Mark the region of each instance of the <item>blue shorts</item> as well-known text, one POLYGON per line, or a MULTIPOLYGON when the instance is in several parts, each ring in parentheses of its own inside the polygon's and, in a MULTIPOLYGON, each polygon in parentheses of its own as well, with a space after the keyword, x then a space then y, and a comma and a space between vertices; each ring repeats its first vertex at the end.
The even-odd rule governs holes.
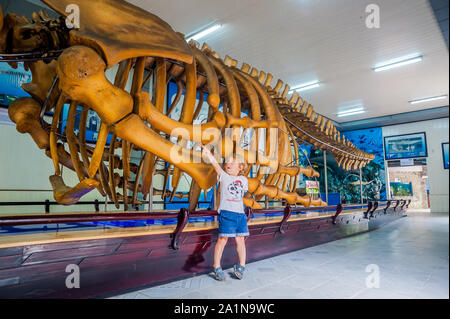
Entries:
POLYGON ((218 220, 219 220, 219 237, 228 237, 245 236, 249 236, 249 232, 247 224, 247 218, 246 214, 229 211, 225 210, 221 210, 218 220))

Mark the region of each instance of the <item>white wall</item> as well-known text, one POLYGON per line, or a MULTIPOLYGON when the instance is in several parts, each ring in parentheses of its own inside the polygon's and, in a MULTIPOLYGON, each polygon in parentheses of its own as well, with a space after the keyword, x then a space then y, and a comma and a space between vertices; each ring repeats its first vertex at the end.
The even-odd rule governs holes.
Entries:
POLYGON ((443 163, 441 143, 445 142, 449 142, 449 118, 440 119, 383 127, 383 136, 388 136, 421 132, 426 132, 427 145, 428 151, 427 165, 430 191, 430 203, 432 212, 449 212, 449 169, 445 170, 443 167, 443 163))
MULTIPOLYGON (((15 126, 9 125, 0 125, 0 202, 24 201, 44 201, 47 199, 54 202, 52 189, 49 180, 49 176, 54 174, 54 169, 51 159, 46 156, 44 151, 39 149, 31 138, 29 134, 21 134, 17 132, 15 126)), ((12 214, 32 212, 39 213, 44 213, 44 206, 18 206, 14 207, 6 206, 0 206, 0 212, 3 214, 12 214)), ((75 205, 73 206, 51 206, 51 211, 94 211, 94 206, 75 205)), ((63 169, 63 176, 65 183, 69 186, 74 186, 79 182, 75 173, 68 169, 63 169)), ((97 190, 94 190, 83 197, 82 201, 91 201, 96 199, 103 201, 104 199, 97 190)))
MULTIPOLYGON (((22 134, 16 131, 15 125, 11 121, 12 125, 0 124, 0 202, 22 202, 36 201, 41 202, 47 200, 54 201, 53 193, 51 185, 48 178, 55 173, 51 159, 45 155, 45 151, 38 148, 29 134, 22 134)), ((44 206, 0 206, 0 214, 6 214, 37 213, 45 213, 44 206)), ((94 211, 94 205, 81 205, 63 206, 59 205, 57 206, 50 206, 50 212, 94 211)), ((63 178, 66 185, 72 187, 78 184, 79 180, 75 172, 63 167, 63 178)), ((103 203, 106 199, 95 189, 82 197, 80 201, 93 201, 96 199, 103 203)), ((113 83, 118 67, 114 66, 105 72, 108 79, 113 83)), ((133 70, 131 70, 125 90, 130 90, 132 82, 133 70)), ((107 209, 116 211, 116 208, 112 205, 108 205, 107 209)), ((105 208, 104 203, 99 207, 102 212, 105 208)), ((52 121, 47 119, 47 123, 52 121)), ((123 209, 123 205, 118 209, 123 209)))

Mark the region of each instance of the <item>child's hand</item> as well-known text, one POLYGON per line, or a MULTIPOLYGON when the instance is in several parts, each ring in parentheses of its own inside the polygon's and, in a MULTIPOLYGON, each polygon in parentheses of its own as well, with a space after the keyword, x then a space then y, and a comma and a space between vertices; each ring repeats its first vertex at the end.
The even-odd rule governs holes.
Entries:
POLYGON ((210 162, 213 166, 215 170, 219 177, 222 174, 223 170, 220 166, 215 158, 212 154, 208 147, 201 145, 202 149, 202 155, 208 158, 210 162))
POLYGON ((208 158, 214 157, 213 156, 211 152, 208 148, 202 145, 201 148, 202 146, 202 154, 208 158))

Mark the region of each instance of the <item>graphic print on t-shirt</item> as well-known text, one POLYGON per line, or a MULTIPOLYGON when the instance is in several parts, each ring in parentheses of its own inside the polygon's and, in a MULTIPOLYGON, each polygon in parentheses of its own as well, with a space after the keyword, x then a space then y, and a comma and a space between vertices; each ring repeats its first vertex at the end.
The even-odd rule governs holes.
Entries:
POLYGON ((231 199, 227 199, 233 201, 238 200, 242 200, 242 198, 244 194, 244 188, 242 182, 239 180, 235 180, 237 181, 234 181, 228 185, 228 190, 232 197, 231 199))
POLYGON ((218 211, 226 210, 238 213, 244 213, 243 197, 248 189, 248 179, 244 176, 232 176, 224 172, 219 175, 220 189, 220 200, 219 207, 218 211))

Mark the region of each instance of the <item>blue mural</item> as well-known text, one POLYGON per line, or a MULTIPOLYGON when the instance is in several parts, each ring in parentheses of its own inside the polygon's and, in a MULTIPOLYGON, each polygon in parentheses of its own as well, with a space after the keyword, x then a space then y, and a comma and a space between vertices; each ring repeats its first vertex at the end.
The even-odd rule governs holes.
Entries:
POLYGON ((377 199, 386 200, 386 188, 385 171, 384 158, 383 141, 382 128, 370 128, 372 129, 367 129, 345 132, 345 136, 357 147, 364 151, 375 155, 375 159, 362 169, 363 189, 363 197, 370 200, 377 199))
POLYGON ((299 161, 299 165, 306 167, 306 166, 310 165, 310 158, 312 149, 312 145, 308 145, 304 144, 306 145, 299 145, 299 152, 298 157, 299 161))
MULTIPOLYGON (((376 158, 362 169, 363 198, 364 202, 377 199, 382 200, 386 200, 386 189, 382 130, 382 128, 375 128, 345 132, 345 136, 357 147, 363 151, 374 154, 376 158)), ((333 155, 327 153, 327 172, 328 204, 336 204, 341 202, 345 204, 353 204, 361 202, 361 190, 359 170, 346 171, 339 167, 333 155)), ((309 152, 309 159, 313 168, 320 172, 319 183, 322 198, 325 198, 325 179, 323 157, 323 151, 312 148, 309 152)))

